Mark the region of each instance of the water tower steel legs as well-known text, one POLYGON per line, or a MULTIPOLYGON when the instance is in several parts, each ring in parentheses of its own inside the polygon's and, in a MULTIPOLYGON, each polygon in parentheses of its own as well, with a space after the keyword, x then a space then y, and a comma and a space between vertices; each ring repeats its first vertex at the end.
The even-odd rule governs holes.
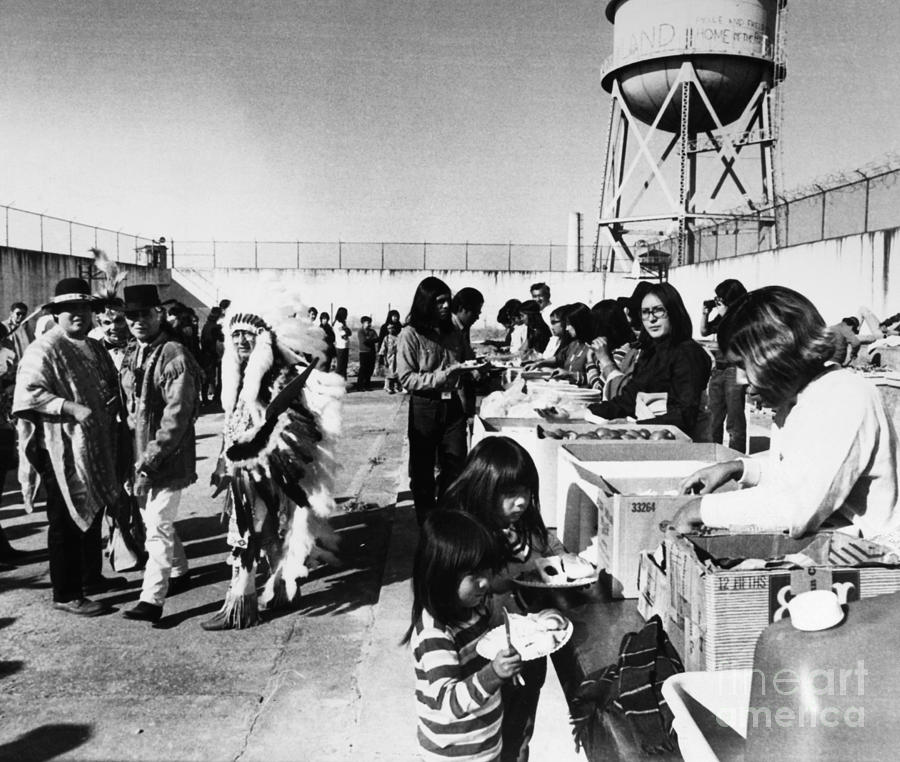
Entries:
POLYGON ((680 132, 681 141, 680 152, 679 201, 680 213, 678 219, 677 265, 692 263, 693 259, 690 249, 686 252, 687 220, 686 216, 689 211, 690 198, 693 194, 693 187, 691 183, 696 173, 691 172, 691 179, 688 178, 688 163, 694 164, 695 155, 689 153, 689 132, 690 98, 691 83, 688 79, 684 79, 681 84, 681 109, 680 132))
POLYGON ((598 228, 594 257, 597 264, 601 261, 598 252, 602 229, 613 246, 631 256, 624 235, 630 232, 628 226, 669 221, 667 235, 677 233, 677 264, 687 264, 696 260, 694 228, 698 221, 745 220, 751 216, 761 229, 774 223, 774 215, 764 215, 774 202, 774 142, 770 114, 771 87, 762 80, 740 117, 727 126, 722 123, 691 61, 684 61, 653 121, 646 130, 629 109, 617 81, 612 84, 612 97, 598 228), (759 196, 753 199, 739 174, 737 160, 743 148, 756 144, 760 145, 759 196), (676 96, 680 97, 680 129, 655 156, 650 141, 661 132, 657 126, 676 96), (708 152, 714 153, 722 164, 721 172, 715 181, 705 183, 707 190, 698 196, 698 156, 708 152), (740 197, 745 209, 707 211, 729 179, 740 197), (708 113, 714 126, 705 132, 705 139, 698 140, 696 132, 691 131, 691 109, 700 107, 708 113), (676 145, 680 147, 677 195, 662 171, 676 145), (654 187, 663 197, 650 214, 634 214, 648 189, 654 187), (639 165, 645 161, 649 170, 646 178, 638 181, 633 177, 639 165))

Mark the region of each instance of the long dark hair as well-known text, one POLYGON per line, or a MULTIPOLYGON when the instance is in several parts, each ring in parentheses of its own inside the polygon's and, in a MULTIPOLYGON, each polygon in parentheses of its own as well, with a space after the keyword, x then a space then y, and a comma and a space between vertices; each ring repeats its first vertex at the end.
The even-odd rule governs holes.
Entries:
POLYGON ((728 308, 739 299, 747 294, 747 290, 739 280, 735 279, 725 279, 715 287, 714 292, 722 301, 728 308))
POLYGON ((388 327, 392 320, 391 321, 392 316, 396 316, 396 320, 399 325, 400 321, 400 314, 398 310, 394 309, 390 309, 387 314, 384 322, 379 329, 379 336, 378 340, 379 344, 383 341, 388 331, 388 327))
POLYGON ((765 402, 775 407, 786 401, 823 371, 825 362, 830 359, 834 351, 832 340, 822 316, 809 299, 797 292, 782 286, 769 286, 752 291, 730 306, 718 328, 718 344, 723 353, 731 353, 740 357, 746 370, 752 370, 753 384, 765 402))
POLYGON ((633 341, 634 337, 630 323, 617 299, 606 299, 600 301, 592 307, 597 327, 597 335, 606 339, 608 349, 611 353, 615 349, 633 341))
MULTIPOLYGON (((554 309, 550 314, 550 320, 558 320, 563 329, 559 339, 557 355, 566 348, 571 341, 571 337, 566 329, 568 324, 567 317, 570 310, 570 305, 563 305, 554 309)), ((553 335, 551 326, 551 336, 553 335)))
POLYGON ((595 322, 591 310, 584 304, 580 302, 568 305, 568 313, 566 319, 567 325, 573 327, 575 334, 575 339, 586 344, 590 343, 596 336, 595 327, 595 322))
MULTIPOLYGON (((652 294, 658 298, 667 312, 670 325, 670 331, 668 335, 671 344, 678 344, 691 338, 693 330, 692 322, 679 293, 675 287, 668 283, 657 283, 651 285, 645 292, 643 299, 652 294)), ((642 329, 642 341, 649 345, 652 341, 649 335, 642 329)), ((640 319, 640 308, 638 314, 640 319)))
POLYGON ((643 327, 641 315, 641 310, 643 298, 649 291, 652 285, 649 281, 639 281, 636 285, 628 302, 629 320, 635 332, 643 333, 643 327))
POLYGON ((508 300, 499 311, 497 317, 497 322, 505 326, 515 323, 521 304, 520 300, 514 298, 508 300))
POLYGON ((468 456, 462 471, 443 496, 441 505, 451 509, 462 510, 475 515, 500 538, 503 527, 499 517, 500 500, 503 496, 523 487, 531 492, 530 506, 518 520, 521 528, 535 545, 545 549, 548 544, 548 534, 541 515, 539 495, 539 476, 533 460, 526 450, 511 438, 503 436, 491 436, 482 440, 473 447, 468 456))
POLYGON ((499 569, 500 555, 493 535, 474 515, 460 511, 440 510, 431 512, 423 523, 413 566, 413 602, 410 625, 402 642, 408 643, 423 612, 427 610, 435 620, 445 625, 450 625, 465 619, 465 613, 459 605, 458 588, 461 578, 468 573, 499 569))
POLYGON ((344 307, 340 307, 336 310, 334 318, 334 322, 346 323, 348 315, 348 310, 344 307))
POLYGON ((443 328, 437 315, 436 302, 439 296, 452 296, 449 286, 437 277, 428 276, 419 283, 414 295, 407 323, 421 333, 443 328))

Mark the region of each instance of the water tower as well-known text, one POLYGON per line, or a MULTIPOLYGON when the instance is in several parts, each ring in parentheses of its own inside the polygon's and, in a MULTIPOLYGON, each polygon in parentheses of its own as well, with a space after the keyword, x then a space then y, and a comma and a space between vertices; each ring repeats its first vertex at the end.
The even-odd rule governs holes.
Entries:
POLYGON ((604 64, 601 83, 612 98, 594 266, 610 270, 618 250, 637 261, 628 242, 674 236, 677 243, 672 255, 677 265, 695 261, 694 230, 713 225, 754 225, 765 231, 774 230, 775 146, 780 117, 776 86, 784 77, 784 17, 786 0, 609 0, 605 12, 613 27, 613 53, 604 64), (611 244, 609 261, 597 262, 600 243, 611 244))

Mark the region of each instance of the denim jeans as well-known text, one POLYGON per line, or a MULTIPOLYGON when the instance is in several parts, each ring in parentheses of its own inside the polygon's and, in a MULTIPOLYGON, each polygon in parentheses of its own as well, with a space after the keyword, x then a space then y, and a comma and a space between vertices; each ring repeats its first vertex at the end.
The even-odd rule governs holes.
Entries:
POLYGON ((729 435, 729 447, 743 453, 747 450, 746 433, 745 400, 745 387, 737 383, 735 365, 724 368, 713 368, 710 379, 708 391, 712 442, 721 444, 723 440, 723 423, 729 435))
POLYGON ((410 455, 409 465, 410 485, 420 526, 430 511, 434 509, 437 500, 460 473, 466 456, 467 421, 458 394, 453 392, 450 400, 433 399, 412 394, 410 398, 408 431, 410 455), (435 479, 435 464, 440 468, 439 479, 435 479))

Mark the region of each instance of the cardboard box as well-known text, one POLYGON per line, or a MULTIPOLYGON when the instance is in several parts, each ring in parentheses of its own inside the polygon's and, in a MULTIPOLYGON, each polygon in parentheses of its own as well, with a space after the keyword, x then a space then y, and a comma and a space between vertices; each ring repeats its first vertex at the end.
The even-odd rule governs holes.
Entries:
MULTIPOLYGON (((627 424, 617 425, 602 425, 581 421, 561 420, 552 423, 540 418, 483 418, 477 415, 473 423, 472 446, 485 437, 500 435, 508 436, 524 447, 534 460, 540 479, 540 498, 542 518, 548 527, 558 527, 557 494, 557 455, 562 444, 572 444, 575 440, 561 440, 539 435, 539 430, 566 431, 582 435, 604 428, 623 430, 646 429, 651 432, 662 429, 669 430, 680 442, 690 442, 689 438, 676 427, 659 425, 640 426, 627 424)), ((609 443, 619 444, 629 448, 642 444, 646 444, 646 440, 609 440, 609 443)), ((676 443, 673 439, 659 442, 664 446, 671 447, 676 443)), ((590 441, 599 443, 598 439, 590 441)))
POLYGON ((649 620, 652 616, 657 615, 665 622, 669 602, 668 581, 664 570, 654 557, 654 553, 647 551, 642 551, 639 556, 638 569, 638 591, 637 608, 638 612, 645 620, 649 620))
MULTIPOLYGON (((740 454, 721 445, 641 441, 632 443, 600 442, 589 444, 569 443, 560 448, 557 479, 558 531, 567 550, 579 553, 596 544, 596 563, 609 574, 611 596, 615 598, 639 598, 638 567, 641 552, 654 549, 663 539, 660 522, 671 519, 692 496, 677 494, 681 479, 705 465, 737 458, 740 454)), ((737 484, 730 484, 722 489, 733 489, 737 484)))
POLYGON ((752 668, 756 641, 766 626, 786 616, 786 604, 793 595, 813 589, 832 588, 844 602, 900 591, 900 566, 874 562, 879 546, 838 532, 826 531, 801 539, 794 539, 785 534, 765 533, 693 535, 666 538, 666 573, 669 598, 664 627, 681 655, 687 670, 716 670, 752 668), (770 559, 799 551, 820 538, 828 545, 830 556, 844 558, 862 547, 866 565, 822 564, 800 569, 780 569, 738 570, 725 568, 713 559, 733 558, 770 559))

